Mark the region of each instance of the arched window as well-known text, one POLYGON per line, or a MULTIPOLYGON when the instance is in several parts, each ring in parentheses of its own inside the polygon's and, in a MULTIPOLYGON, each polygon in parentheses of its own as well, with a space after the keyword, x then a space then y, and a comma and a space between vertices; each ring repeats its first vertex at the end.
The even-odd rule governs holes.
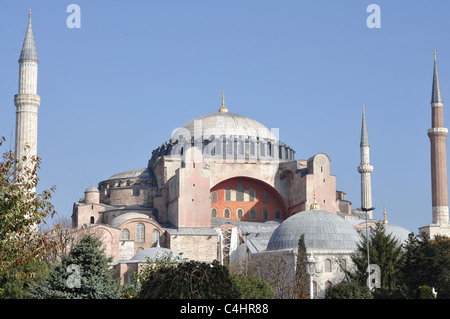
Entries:
POLYGON ((332 272, 331 261, 330 259, 326 259, 325 262, 325 269, 324 271, 328 273, 332 272))
POLYGON ((95 220, 94 216, 91 216, 90 219, 90 224, 94 224, 95 222, 95 220))
POLYGON ((263 219, 269 219, 269 214, 267 210, 264 210, 263 213, 263 219))
POLYGON ((155 243, 159 242, 159 235, 160 235, 158 230, 156 229, 154 229, 151 234, 151 240, 152 244, 155 243))
POLYGON ((266 203, 268 202, 268 195, 269 194, 265 193, 263 195, 263 202, 266 203))
POLYGON ((237 183, 236 188, 236 201, 243 201, 244 199, 244 191, 243 184, 241 183, 237 183))
POLYGON ((130 238, 130 234, 129 230, 125 228, 126 229, 122 229, 121 234, 121 235, 120 239, 123 240, 129 240, 130 238))
POLYGON ((211 216, 212 218, 216 218, 217 216, 218 211, 217 210, 216 208, 212 208, 211 211, 211 216))
POLYGON ((237 212, 237 217, 239 218, 243 218, 244 214, 244 213, 243 209, 238 209, 237 212))
POLYGON ((282 215, 281 217, 281 212, 278 208, 275 212, 275 218, 277 219, 281 219, 282 215))
POLYGON ((229 208, 225 208, 224 213, 224 218, 230 218, 231 212, 229 208))
POLYGON ((330 281, 326 281, 325 284, 325 293, 326 293, 331 290, 332 286, 332 283, 330 281))
POLYGON ((255 201, 255 190, 252 188, 250 188, 249 191, 249 201, 251 202, 255 201))
POLYGON ((211 194, 211 198, 212 202, 218 202, 218 193, 215 191, 214 190, 211 194))
POLYGON ((346 261, 345 259, 341 259, 340 262, 340 266, 339 268, 340 272, 344 272, 347 268, 346 261))
POLYGON ((252 209, 250 212, 250 219, 255 219, 257 218, 257 214, 255 209, 252 209))
POLYGON ((231 190, 228 186, 225 190, 225 201, 231 201, 231 190))
POLYGON ((138 242, 145 242, 145 225, 142 223, 138 223, 136 227, 136 237, 135 241, 138 242))

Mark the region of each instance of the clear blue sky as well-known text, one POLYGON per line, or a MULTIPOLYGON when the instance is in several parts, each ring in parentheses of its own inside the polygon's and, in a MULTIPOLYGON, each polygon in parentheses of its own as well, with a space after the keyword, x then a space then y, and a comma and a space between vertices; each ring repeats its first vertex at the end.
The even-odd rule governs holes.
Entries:
POLYGON ((218 111, 221 101, 221 91, 225 91, 226 104, 230 111, 253 118, 270 128, 279 128, 280 139, 295 150, 297 159, 307 159, 320 151, 330 156, 332 174, 337 176, 337 189, 345 192, 355 208, 360 206, 359 150, 362 104, 365 104, 371 152, 373 198, 376 218, 382 219, 383 204, 387 207, 388 221, 417 233, 418 227, 431 223, 430 148, 426 130, 431 127, 430 110, 433 53, 436 48, 447 124, 450 113, 446 99, 450 94, 450 19, 450 1, 374 1, 227 0, 107 1, 18 1, 1 1, 0 16, 0 133, 13 145, 15 118, 14 96, 17 92, 19 56, 28 21, 28 8, 32 8, 34 32, 39 59, 38 94, 42 97, 39 112, 38 154, 43 158, 38 191, 56 184, 57 190, 53 200, 59 215, 71 217, 73 203, 82 197, 85 189, 118 172, 145 167, 153 149, 169 139, 172 130, 197 117, 218 111), (381 7, 381 29, 368 29, 366 8, 373 2, 381 7), (81 7, 81 28, 68 29, 66 8, 73 2, 81 7))

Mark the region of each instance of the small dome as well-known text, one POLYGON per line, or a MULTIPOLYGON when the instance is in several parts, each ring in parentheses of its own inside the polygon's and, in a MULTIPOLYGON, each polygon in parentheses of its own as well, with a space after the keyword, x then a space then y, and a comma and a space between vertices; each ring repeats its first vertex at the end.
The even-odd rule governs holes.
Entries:
POLYGON ((333 213, 321 210, 308 210, 294 215, 285 220, 274 232, 269 241, 267 248, 269 250, 298 249, 298 241, 303 233, 305 236, 305 244, 307 248, 317 249, 338 250, 356 250, 361 238, 352 225, 342 218, 333 213))
POLYGON ((400 226, 387 223, 388 224, 384 224, 385 230, 386 235, 390 235, 394 238, 398 240, 400 244, 404 244, 408 239, 410 233, 412 233, 412 232, 400 226))
POLYGON ((92 185, 86 189, 85 192, 85 193, 89 193, 94 192, 98 193, 100 191, 94 186, 92 185))
POLYGON ((130 259, 137 262, 145 262, 149 261, 154 262, 158 260, 159 259, 170 256, 171 260, 180 262, 183 260, 180 254, 167 248, 159 247, 151 247, 153 248, 146 249, 139 252, 134 256, 130 259))

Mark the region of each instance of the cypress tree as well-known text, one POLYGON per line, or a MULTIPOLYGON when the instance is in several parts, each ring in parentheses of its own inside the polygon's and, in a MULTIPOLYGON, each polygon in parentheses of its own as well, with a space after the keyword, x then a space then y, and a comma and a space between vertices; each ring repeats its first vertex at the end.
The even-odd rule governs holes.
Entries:
POLYGON ((295 279, 295 286, 294 286, 296 298, 299 299, 309 299, 309 276, 306 270, 306 266, 307 254, 304 237, 304 234, 302 234, 298 242, 297 260, 296 264, 295 279))

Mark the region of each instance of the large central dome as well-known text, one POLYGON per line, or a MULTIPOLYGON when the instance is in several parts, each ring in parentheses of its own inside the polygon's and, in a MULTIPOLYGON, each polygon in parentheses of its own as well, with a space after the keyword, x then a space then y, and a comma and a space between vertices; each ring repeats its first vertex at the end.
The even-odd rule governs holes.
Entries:
POLYGON ((174 131, 171 138, 174 140, 180 139, 180 136, 186 138, 186 134, 190 137, 205 139, 218 138, 224 136, 231 136, 256 139, 265 139, 278 141, 278 139, 267 127, 255 120, 245 116, 237 114, 225 112, 217 112, 196 118, 188 122, 180 128, 174 131))
POLYGON ((237 161, 241 163, 253 162, 262 160, 266 161, 293 160, 295 153, 293 149, 281 142, 275 134, 265 126, 257 121, 245 116, 229 112, 224 103, 224 98, 222 95, 222 106, 217 113, 213 113, 195 118, 182 126, 173 130, 171 135, 171 139, 158 148, 153 151, 149 164, 154 163, 156 159, 166 155, 175 156, 182 155, 186 148, 191 146, 200 147, 204 157, 208 157, 210 161, 232 162, 237 161))

